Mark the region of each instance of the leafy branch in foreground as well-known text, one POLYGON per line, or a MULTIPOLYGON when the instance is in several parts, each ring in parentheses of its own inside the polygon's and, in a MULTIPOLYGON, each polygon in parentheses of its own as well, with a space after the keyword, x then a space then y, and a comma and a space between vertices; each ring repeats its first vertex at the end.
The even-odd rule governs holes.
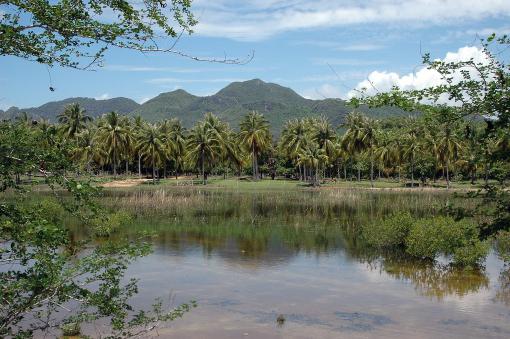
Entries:
POLYGON ((85 69, 101 64, 105 52, 111 47, 147 52, 161 52, 173 54, 199 61, 208 61, 232 64, 249 62, 253 57, 253 52, 246 60, 228 59, 200 58, 175 49, 176 45, 183 33, 191 34, 193 27, 197 22, 192 13, 190 0, 144 0, 143 2, 98 0, 87 1, 77 0, 60 0, 56 1, 38 0, 1 0, 0 6, 0 55, 10 55, 49 65, 58 65, 72 68, 85 69), (159 45, 167 39, 172 39, 171 45, 164 47, 159 45))
POLYGON ((19 177, 27 173, 38 173, 51 190, 65 213, 86 221, 100 217, 104 214, 92 201, 99 191, 86 182, 80 182, 66 175, 76 170, 69 159, 72 145, 61 138, 55 128, 45 129, 20 123, 0 125, 0 301, 3 306, 0 310, 0 336, 24 338, 71 324, 99 321, 110 325, 105 335, 114 338, 139 336, 151 330, 161 322, 171 320, 181 316, 195 306, 194 302, 164 312, 161 301, 155 304, 152 311, 137 311, 129 304, 129 300, 138 290, 136 280, 124 281, 124 273, 130 263, 150 252, 150 246, 141 238, 134 241, 108 242, 102 245, 92 245, 88 242, 74 243, 62 219, 52 214, 50 208, 42 202, 34 206, 27 203, 31 186, 20 182, 19 177))

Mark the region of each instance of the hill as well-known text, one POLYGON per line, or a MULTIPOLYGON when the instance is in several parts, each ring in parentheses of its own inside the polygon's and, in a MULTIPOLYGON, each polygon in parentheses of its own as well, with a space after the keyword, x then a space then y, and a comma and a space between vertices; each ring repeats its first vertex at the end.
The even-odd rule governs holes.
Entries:
POLYGON ((54 122, 56 120, 56 116, 62 112, 67 104, 78 103, 86 111, 89 116, 97 117, 107 112, 116 111, 122 114, 127 114, 138 108, 140 105, 134 101, 128 98, 119 97, 110 99, 98 100, 92 98, 78 97, 50 102, 37 107, 27 108, 21 109, 13 106, 4 112, 0 111, 0 117, 3 119, 11 119, 17 116, 22 112, 26 112, 31 117, 36 119, 39 118, 47 119, 54 122))
MULTIPOLYGON (((236 128, 244 115, 253 110, 263 113, 269 120, 273 133, 278 134, 286 121, 297 118, 322 115, 326 117, 336 126, 342 122, 345 115, 352 111, 352 107, 348 107, 345 101, 338 99, 311 100, 302 97, 290 88, 267 82, 257 79, 232 83, 213 95, 205 97, 198 97, 181 90, 161 94, 143 104, 130 115, 139 115, 150 121, 157 121, 165 118, 176 117, 180 119, 186 127, 190 127, 207 112, 212 112, 236 128)), ((361 108, 367 114, 376 117, 403 115, 402 111, 392 108, 373 109, 361 108)))
MULTIPOLYGON (((345 101, 338 99, 311 100, 304 98, 291 89, 272 83, 268 83, 258 79, 232 83, 213 95, 202 97, 193 95, 181 89, 161 94, 140 105, 130 99, 124 98, 116 98, 105 100, 98 100, 87 98, 74 98, 48 103, 36 108, 20 109, 14 107, 0 114, 4 118, 11 118, 24 111, 35 117, 41 117, 54 121, 57 114, 61 112, 66 104, 76 102, 86 109, 89 115, 96 117, 110 111, 114 111, 131 116, 139 115, 149 121, 154 122, 174 117, 180 119, 185 127, 190 128, 208 112, 212 112, 228 123, 234 128, 238 128, 239 123, 244 115, 251 111, 256 110, 265 115, 269 121, 274 134, 279 134, 285 122, 291 119, 312 116, 325 116, 336 126, 342 122, 345 115, 352 111, 352 107, 347 106, 345 101)), ((405 114, 401 111, 394 108, 385 108, 375 109, 361 108, 360 110, 373 117, 385 117, 405 114)))

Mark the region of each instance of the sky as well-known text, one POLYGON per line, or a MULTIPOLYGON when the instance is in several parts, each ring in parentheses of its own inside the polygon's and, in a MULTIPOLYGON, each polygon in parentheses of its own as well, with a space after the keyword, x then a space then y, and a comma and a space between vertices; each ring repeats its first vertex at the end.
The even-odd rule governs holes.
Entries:
POLYGON ((192 5, 193 11, 199 22, 191 36, 183 36, 176 45, 176 49, 195 56, 203 57, 244 59, 253 52, 253 59, 246 64, 232 65, 194 61, 173 55, 163 54, 143 54, 133 51, 110 49, 106 54, 104 66, 93 71, 83 71, 46 66, 8 56, 0 56, 0 110, 15 106, 24 108, 38 106, 47 102, 77 96, 102 99, 123 96, 141 103, 163 92, 182 89, 196 95, 211 95, 232 82, 257 78, 289 87, 304 97, 315 99, 330 98, 347 98, 355 93, 354 89, 375 85, 378 90, 385 90, 396 84, 405 88, 422 88, 438 81, 435 75, 421 68, 421 55, 428 51, 433 57, 455 61, 469 58, 482 59, 479 39, 493 33, 510 34, 510 0, 313 0, 195 0, 192 5))

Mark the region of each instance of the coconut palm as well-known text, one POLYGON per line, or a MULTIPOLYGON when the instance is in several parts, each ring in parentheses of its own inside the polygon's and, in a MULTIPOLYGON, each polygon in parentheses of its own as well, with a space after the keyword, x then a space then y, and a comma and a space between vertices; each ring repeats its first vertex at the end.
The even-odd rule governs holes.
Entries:
MULTIPOLYGON (((135 140, 137 140, 140 134, 146 125, 146 123, 140 115, 136 115, 131 124, 134 137, 135 140)), ((137 146, 135 146, 134 150, 137 159, 138 167, 138 175, 141 179, 141 169, 142 155, 139 150, 137 146)))
POLYGON ((113 175, 117 176, 117 166, 126 147, 128 147, 131 141, 129 140, 130 136, 128 128, 125 124, 125 122, 119 114, 115 112, 111 112, 104 115, 99 122, 97 134, 98 141, 102 146, 104 151, 108 156, 113 168, 113 175))
POLYGON ((271 145, 271 136, 269 130, 269 123, 265 117, 257 112, 253 111, 244 117, 240 124, 240 129, 239 138, 241 143, 251 153, 252 163, 253 179, 256 180, 259 178, 258 167, 258 156, 271 145))
POLYGON ((204 120, 205 121, 198 122, 191 130, 187 142, 186 147, 188 151, 186 158, 187 162, 194 167, 199 167, 202 175, 204 186, 207 180, 206 171, 206 167, 211 167, 216 161, 221 159, 223 151, 223 138, 219 132, 216 122, 212 125, 210 120, 209 122, 204 120))
POLYGON ((169 126, 166 131, 166 138, 167 148, 169 152, 169 157, 174 161, 175 165, 175 174, 177 179, 178 172, 183 165, 183 159, 185 154, 186 138, 186 131, 179 120, 174 118, 168 121, 169 126))
POLYGON ((77 134, 76 137, 77 144, 73 154, 73 160, 79 161, 81 163, 85 164, 86 171, 90 174, 93 161, 94 162, 99 163, 106 154, 102 154, 102 149, 98 146, 97 141, 95 136, 96 132, 95 127, 90 127, 77 134))
POLYGON ((302 166, 301 162, 297 162, 299 153, 305 148, 309 141, 310 143, 308 126, 304 120, 294 119, 286 123, 282 132, 279 145, 280 151, 284 154, 298 166, 300 178, 304 179, 306 175, 305 173, 306 171, 305 166, 302 166), (301 168, 303 168, 303 173, 301 172, 301 168))
POLYGON ((455 132, 450 126, 446 123, 440 131, 439 136, 439 155, 442 162, 445 168, 446 176, 447 190, 450 186, 450 179, 449 170, 452 160, 456 158, 462 148, 461 142, 455 132))
POLYGON ((347 128, 343 138, 344 148, 352 154, 358 154, 365 152, 369 155, 370 161, 370 176, 371 186, 374 186, 373 180, 374 174, 374 151, 377 139, 377 121, 369 118, 360 113, 352 112, 346 117, 346 121, 342 126, 347 128))
POLYGON ((150 164, 152 168, 152 181, 155 185, 156 173, 156 164, 164 164, 166 157, 167 149, 166 151, 165 137, 158 126, 153 124, 146 124, 137 137, 137 149, 146 163, 150 164))
POLYGON ((317 187, 320 183, 320 178, 319 176, 321 167, 329 160, 324 149, 319 147, 319 145, 315 143, 309 143, 306 147, 301 150, 298 155, 298 163, 308 167, 313 170, 313 175, 312 184, 317 187))
POLYGON ((92 121, 91 117, 85 114, 85 110, 82 109, 78 103, 73 103, 66 106, 64 110, 61 114, 57 115, 57 119, 62 129, 64 136, 68 138, 74 138, 76 134, 77 134, 86 129, 88 122, 92 121))

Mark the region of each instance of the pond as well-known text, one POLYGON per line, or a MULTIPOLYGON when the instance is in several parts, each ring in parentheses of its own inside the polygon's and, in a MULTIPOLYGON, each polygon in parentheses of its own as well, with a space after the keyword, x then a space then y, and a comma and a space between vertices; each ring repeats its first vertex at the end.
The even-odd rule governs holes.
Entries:
POLYGON ((421 192, 379 192, 344 190, 245 191, 186 188, 105 191, 104 202, 113 207, 127 209, 138 216, 120 231, 120 235, 133 235, 140 231, 155 231, 154 252, 130 266, 127 276, 140 279, 140 292, 134 299, 135 304, 144 308, 158 297, 163 297, 170 306, 196 299, 198 306, 182 318, 160 328, 157 333, 164 338, 390 338, 398 337, 429 338, 510 338, 510 274, 494 253, 489 254, 484 269, 477 271, 460 271, 447 266, 445 257, 434 263, 413 259, 401 253, 379 253, 365 246, 359 236, 360 224, 376 221, 395 210, 409 210, 415 217, 439 214, 442 206, 454 202, 466 205, 474 202, 445 194, 421 192))

